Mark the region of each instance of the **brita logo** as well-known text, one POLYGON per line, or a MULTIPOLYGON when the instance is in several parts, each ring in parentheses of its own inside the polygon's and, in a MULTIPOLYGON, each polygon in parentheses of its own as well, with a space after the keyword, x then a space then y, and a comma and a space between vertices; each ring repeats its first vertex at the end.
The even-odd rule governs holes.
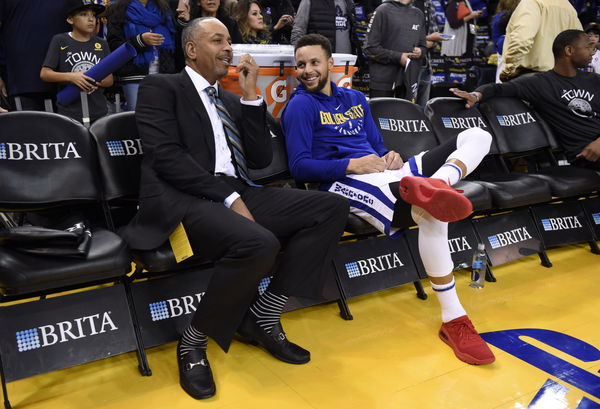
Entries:
POLYGON ((504 127, 520 126, 523 125, 536 122, 535 118, 528 112, 523 113, 514 114, 506 115, 497 115, 496 117, 500 125, 504 127))
POLYGON ((545 231, 569 230, 570 229, 582 228, 583 227, 580 222, 576 216, 567 216, 565 217, 555 218, 541 219, 542 224, 545 231))
POLYGON ((600 225, 600 213, 592 213, 592 217, 596 225, 600 225))
POLYGON ((0 160, 55 160, 80 159, 81 157, 76 148, 74 142, 46 143, 13 143, 8 142, 4 143, 0 143, 0 160))
POLYGON ((468 117, 464 118, 446 117, 442 117, 442 121, 445 128, 460 129, 469 129, 475 127, 485 128, 487 127, 485 123, 481 117, 468 117))
POLYGON ((111 311, 101 313, 82 317, 69 321, 64 321, 54 324, 46 325, 35 328, 15 332, 18 350, 20 352, 41 348, 53 345, 57 343, 62 343, 100 334, 105 332, 119 330, 110 316, 111 311))
POLYGON ((404 266, 399 257, 397 252, 390 253, 371 258, 364 259, 353 262, 347 263, 345 265, 349 278, 353 278, 379 272, 385 271, 390 269, 404 266))
POLYGON ((110 157, 119 156, 125 156, 142 155, 143 151, 141 141, 140 139, 134 139, 132 140, 120 140, 106 141, 105 143, 108 149, 110 157))
POLYGON ((460 236, 462 237, 451 238, 453 239, 448 239, 449 249, 450 247, 450 253, 452 254, 456 252, 460 252, 468 250, 472 250, 472 247, 471 247, 466 239, 466 236, 460 236))
POLYGON ((390 131, 399 132, 428 132, 430 131, 426 124, 424 120, 407 120, 388 118, 379 118, 379 124, 381 129, 390 131))
POLYGON ((182 297, 178 297, 152 303, 149 304, 149 308, 152 321, 158 321, 190 314, 196 311, 196 307, 201 300, 205 293, 204 292, 191 295, 187 295, 182 297))
POLYGON ((488 240, 492 248, 494 249, 521 242, 532 238, 525 227, 515 229, 497 234, 496 235, 488 236, 488 240))

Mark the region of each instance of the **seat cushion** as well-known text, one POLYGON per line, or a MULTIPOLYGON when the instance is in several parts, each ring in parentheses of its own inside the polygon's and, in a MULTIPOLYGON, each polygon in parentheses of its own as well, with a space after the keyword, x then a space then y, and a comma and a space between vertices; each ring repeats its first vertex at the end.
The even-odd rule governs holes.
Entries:
POLYGON ((467 181, 463 180, 454 185, 453 187, 459 190, 463 190, 465 192, 463 194, 470 200, 473 206, 473 211, 480 211, 487 210, 492 208, 492 198, 486 186, 472 181, 467 181))
POLYGON ((132 250, 132 254, 134 262, 136 265, 151 273, 156 273, 169 272, 184 269, 191 266, 201 265, 210 263, 210 261, 198 256, 193 256, 179 263, 177 263, 171 247, 168 241, 161 246, 152 250, 132 250))
POLYGON ((511 173, 507 174, 502 174, 488 175, 482 180, 474 181, 487 187, 492 198, 493 209, 507 209, 530 205, 538 203, 543 203, 551 200, 551 191, 548 183, 537 178, 519 173, 511 173))
POLYGON ((347 220, 345 230, 346 232, 358 235, 371 234, 378 234, 379 232, 375 227, 363 219, 358 216, 354 214, 350 213, 347 220))
POLYGON ((538 172, 527 174, 533 177, 543 180, 549 184, 551 189, 552 195, 556 197, 569 197, 583 195, 600 190, 600 174, 594 170, 574 167, 570 166, 561 166, 552 168, 545 168, 538 172))
POLYGON ((119 277, 128 273, 131 268, 130 254, 126 244, 119 236, 107 230, 101 229, 93 229, 89 252, 86 258, 59 257, 35 255, 18 251, 9 247, 0 247, 0 293, 9 296, 49 291, 65 287, 78 286, 119 277))

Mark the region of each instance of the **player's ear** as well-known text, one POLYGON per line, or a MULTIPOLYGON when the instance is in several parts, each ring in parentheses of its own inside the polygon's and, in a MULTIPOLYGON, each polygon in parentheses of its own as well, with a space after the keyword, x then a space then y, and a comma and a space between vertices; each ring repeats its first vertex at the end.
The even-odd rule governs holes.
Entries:
POLYGON ((328 63, 328 69, 331 70, 333 68, 334 64, 334 60, 332 56, 330 58, 329 56, 328 63))

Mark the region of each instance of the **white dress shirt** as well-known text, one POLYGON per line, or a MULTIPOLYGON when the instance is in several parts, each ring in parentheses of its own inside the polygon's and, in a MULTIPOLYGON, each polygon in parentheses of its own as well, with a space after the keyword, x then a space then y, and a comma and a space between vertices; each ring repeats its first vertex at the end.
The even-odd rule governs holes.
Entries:
MULTIPOLYGON (((217 97, 219 94, 219 86, 218 82, 211 84, 201 75, 188 66, 185 69, 192 81, 201 99, 208 114, 211 124, 214 136, 215 148, 215 174, 223 174, 234 177, 237 177, 222 122, 218 113, 217 109, 204 89, 211 86, 215 88, 217 92, 217 97)), ((240 196, 236 191, 225 199, 224 203, 227 208, 240 196)), ((262 97, 258 95, 258 99, 254 101, 246 101, 241 97, 240 102, 247 105, 260 106, 262 103, 262 97)))

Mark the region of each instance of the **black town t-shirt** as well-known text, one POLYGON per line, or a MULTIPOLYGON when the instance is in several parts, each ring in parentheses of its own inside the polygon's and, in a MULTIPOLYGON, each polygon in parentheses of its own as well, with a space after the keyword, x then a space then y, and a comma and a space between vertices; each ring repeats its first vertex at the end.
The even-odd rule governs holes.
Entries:
MULTIPOLYGON (((54 36, 51 41, 43 66, 48 67, 57 72, 74 72, 87 71, 109 54, 109 49, 106 41, 94 36, 89 41, 81 42, 74 39, 67 33, 62 33, 54 36)), ((99 87, 96 91, 88 95, 88 103, 90 114, 91 122, 107 114, 106 100, 103 94, 103 89, 99 87)), ((58 112, 64 115, 75 119, 81 122, 82 118, 81 98, 77 98, 74 102, 67 106, 58 104, 58 112)), ((58 84, 61 89, 70 84, 69 82, 58 84)))
POLYGON ((529 102, 540 115, 550 126, 571 159, 590 143, 600 137, 600 75, 595 73, 578 71, 575 77, 566 77, 551 71, 521 78, 502 84, 487 84, 476 90, 482 93, 484 99, 496 96, 514 96, 529 102))

